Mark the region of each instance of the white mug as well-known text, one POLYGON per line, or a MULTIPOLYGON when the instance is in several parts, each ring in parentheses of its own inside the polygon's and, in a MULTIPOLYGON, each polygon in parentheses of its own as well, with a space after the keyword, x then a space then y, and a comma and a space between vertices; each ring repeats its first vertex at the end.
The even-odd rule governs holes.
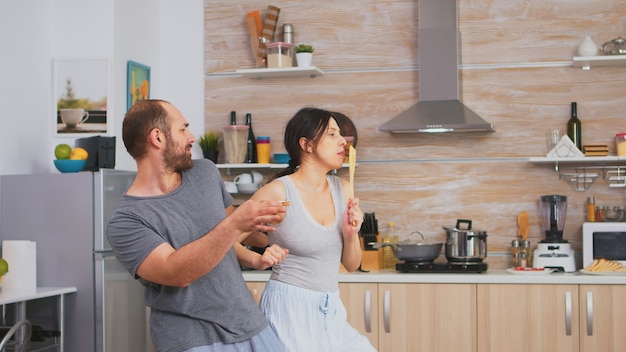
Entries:
POLYGON ((234 183, 237 184, 252 184, 253 182, 253 175, 249 173, 242 173, 234 178, 234 183))
POLYGON ((234 182, 228 181, 226 181, 224 182, 226 191, 230 193, 237 193, 238 189, 236 183, 234 182))
POLYGON ((60 110, 60 114, 62 122, 69 128, 72 128, 81 123, 85 122, 89 118, 89 113, 83 109, 73 108, 65 108, 60 110))

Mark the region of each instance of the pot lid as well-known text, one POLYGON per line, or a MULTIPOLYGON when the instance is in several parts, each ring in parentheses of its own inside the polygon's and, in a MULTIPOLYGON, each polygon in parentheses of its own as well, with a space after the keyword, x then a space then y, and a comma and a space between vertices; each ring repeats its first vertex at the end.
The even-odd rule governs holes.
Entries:
POLYGON ((456 232, 485 233, 486 235, 486 231, 475 231, 477 230, 472 231, 472 220, 461 219, 457 219, 457 221, 456 226, 452 226, 448 227, 446 226, 442 226, 444 230, 449 231, 456 232), (463 227, 462 229, 462 224, 466 224, 464 229, 463 227))
POLYGON ((443 244, 443 242, 435 242, 428 239, 424 237, 422 233, 418 231, 415 231, 410 234, 406 240, 400 241, 396 244, 401 245, 436 245, 443 244), (416 234, 420 235, 418 239, 413 239, 412 237, 416 234))

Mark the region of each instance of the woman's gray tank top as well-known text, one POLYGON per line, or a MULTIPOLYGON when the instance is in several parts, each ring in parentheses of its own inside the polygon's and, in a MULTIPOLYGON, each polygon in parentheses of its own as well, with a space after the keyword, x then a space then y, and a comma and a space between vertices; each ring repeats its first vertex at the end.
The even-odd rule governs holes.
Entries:
POLYGON ((286 215, 281 223, 276 227, 276 231, 269 233, 270 243, 278 245, 289 250, 289 254, 285 258, 283 262, 273 267, 271 279, 300 287, 321 292, 338 290, 338 276, 343 244, 341 223, 345 207, 340 177, 329 175, 327 177, 335 211, 335 219, 333 223, 327 226, 321 225, 310 215, 301 199, 296 187, 289 176, 286 176, 276 179, 284 184, 286 191, 286 200, 291 202, 291 206, 287 207, 286 215))

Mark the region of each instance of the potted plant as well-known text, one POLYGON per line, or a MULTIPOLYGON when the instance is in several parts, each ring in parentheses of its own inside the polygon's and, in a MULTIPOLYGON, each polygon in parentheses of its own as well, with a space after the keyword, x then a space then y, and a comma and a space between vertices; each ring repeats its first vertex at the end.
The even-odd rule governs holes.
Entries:
POLYGON ((307 67, 311 66, 312 59, 312 55, 314 51, 313 46, 306 44, 300 44, 295 47, 296 56, 296 60, 299 67, 307 67))
POLYGON ((219 134, 211 131, 199 137, 198 143, 200 146, 203 153, 203 157, 211 160, 215 163, 217 163, 218 155, 218 150, 219 134))

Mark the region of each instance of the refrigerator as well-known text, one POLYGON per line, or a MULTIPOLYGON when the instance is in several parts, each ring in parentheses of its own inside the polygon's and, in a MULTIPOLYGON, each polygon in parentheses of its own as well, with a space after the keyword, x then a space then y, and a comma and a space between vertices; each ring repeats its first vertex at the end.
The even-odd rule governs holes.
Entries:
MULTIPOLYGON (((65 311, 65 352, 139 352, 152 350, 147 327, 147 311, 144 303, 143 288, 115 258, 105 235, 106 223, 117 201, 134 180, 135 172, 101 168, 99 171, 57 174, 1 175, 0 180, 0 236, 2 240, 32 240, 36 242, 36 274, 37 286, 56 287, 77 287, 77 292, 66 296, 65 311)), ((53 303, 43 300, 30 303, 27 307, 27 316, 33 323, 54 330, 56 321, 49 321, 55 307, 53 303)))

